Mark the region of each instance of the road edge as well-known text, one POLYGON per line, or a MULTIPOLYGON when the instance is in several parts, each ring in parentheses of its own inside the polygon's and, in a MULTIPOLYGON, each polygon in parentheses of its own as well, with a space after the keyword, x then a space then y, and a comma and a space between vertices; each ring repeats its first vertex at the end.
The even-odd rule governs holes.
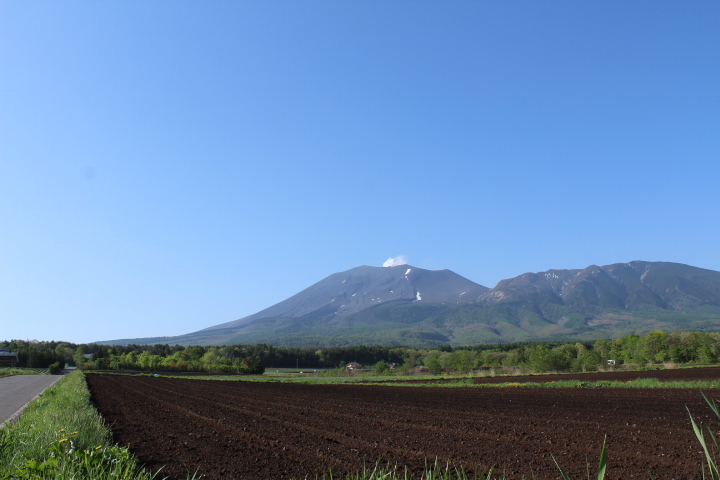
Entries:
POLYGON ((50 384, 41 392, 36 395, 27 402, 22 406, 12 415, 6 420, 0 424, 0 429, 4 428, 5 426, 9 426, 15 423, 20 417, 27 406, 38 398, 49 388, 55 385, 65 375, 58 375, 56 379, 50 384))

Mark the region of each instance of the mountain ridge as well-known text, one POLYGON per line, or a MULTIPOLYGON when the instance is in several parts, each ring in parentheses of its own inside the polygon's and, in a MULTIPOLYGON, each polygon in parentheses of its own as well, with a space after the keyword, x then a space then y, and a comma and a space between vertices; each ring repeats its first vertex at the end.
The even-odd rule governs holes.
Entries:
POLYGON ((333 274, 283 301, 254 314, 180 336, 114 340, 99 343, 117 344, 158 342, 205 345, 240 343, 264 343, 282 346, 330 346, 366 343, 415 346, 431 346, 441 344, 497 343, 526 340, 611 338, 632 333, 645 333, 658 329, 715 329, 720 327, 720 272, 669 262, 633 261, 602 266, 591 265, 583 269, 554 269, 535 273, 529 272, 501 281, 492 289, 473 282, 449 270, 427 270, 407 265, 384 267, 363 266, 333 274))

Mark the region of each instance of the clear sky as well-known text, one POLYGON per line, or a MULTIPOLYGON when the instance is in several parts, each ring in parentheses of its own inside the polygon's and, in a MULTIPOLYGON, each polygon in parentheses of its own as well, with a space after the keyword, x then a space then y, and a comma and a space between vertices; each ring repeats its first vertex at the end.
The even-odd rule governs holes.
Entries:
POLYGON ((284 299, 328 275, 362 265, 380 265, 399 254, 415 267, 451 270, 488 287, 522 273, 642 260, 678 262, 720 271, 720 1, 320 1, 101 1, 29 2, 0 0, 0 338, 82 341, 181 334, 247 316, 284 299))

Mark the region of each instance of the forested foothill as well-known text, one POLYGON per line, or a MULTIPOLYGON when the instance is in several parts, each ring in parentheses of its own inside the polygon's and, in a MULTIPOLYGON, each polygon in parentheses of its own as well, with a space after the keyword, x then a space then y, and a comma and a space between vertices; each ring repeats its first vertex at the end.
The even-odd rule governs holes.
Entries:
POLYGON ((354 346, 323 348, 294 348, 263 345, 232 345, 215 347, 168 345, 133 345, 113 346, 94 344, 76 344, 67 342, 14 340, 0 342, 0 346, 17 353, 20 368, 47 368, 57 364, 73 365, 86 370, 123 370, 262 374, 265 368, 299 368, 310 369, 343 368, 347 363, 356 362, 368 367, 373 366, 376 373, 410 374, 416 372, 467 374, 482 369, 507 367, 529 372, 576 372, 604 370, 623 366, 637 368, 660 364, 710 364, 720 362, 720 333, 655 331, 645 336, 631 335, 612 340, 598 340, 594 342, 529 342, 479 345, 458 347, 446 346, 424 349, 377 346, 354 346))

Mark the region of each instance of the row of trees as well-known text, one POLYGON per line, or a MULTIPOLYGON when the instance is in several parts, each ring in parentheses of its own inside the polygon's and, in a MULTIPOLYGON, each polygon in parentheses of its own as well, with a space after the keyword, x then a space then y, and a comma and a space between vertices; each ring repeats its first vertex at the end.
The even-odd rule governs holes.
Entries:
POLYGON ((33 368, 44 369, 55 363, 64 365, 68 359, 72 362, 72 357, 74 350, 69 343, 63 342, 41 342, 33 341, 31 342, 14 340, 9 342, 0 342, 0 347, 9 348, 10 352, 18 354, 18 366, 28 368, 33 368))
MULTIPOLYGON (((0 343, 0 347, 7 347, 13 352, 17 352, 21 366, 30 366, 26 360, 28 351, 45 352, 49 357, 61 359, 66 363, 84 368, 95 366, 105 368, 124 368, 117 366, 136 363, 141 354, 145 354, 141 361, 143 365, 157 363, 158 357, 167 365, 174 363, 178 365, 200 365, 204 364, 237 365, 239 360, 258 358, 267 367, 279 368, 300 366, 304 368, 330 368, 353 360, 365 364, 373 364, 381 360, 397 363, 403 362, 402 349, 390 347, 361 345, 349 347, 318 348, 290 348, 269 346, 264 344, 252 345, 230 345, 217 347, 169 345, 165 344, 112 346, 96 344, 74 344, 66 342, 48 342, 13 340, 0 343)), ((48 361, 32 366, 42 368, 55 361, 48 357, 48 361)))
POLYGON ((248 357, 227 357, 219 356, 212 348, 203 353, 197 349, 188 349, 178 350, 169 355, 153 354, 146 350, 139 352, 133 351, 118 354, 110 353, 101 353, 99 357, 94 355, 88 358, 76 358, 76 363, 83 369, 94 369, 157 371, 184 372, 207 372, 233 374, 263 374, 265 369, 264 365, 258 356, 248 357))
POLYGON ((527 343, 436 349, 421 353, 417 359, 418 364, 422 364, 433 373, 448 371, 463 373, 468 372, 484 367, 518 367, 536 372, 547 372, 551 371, 566 372, 594 371, 614 365, 630 364, 639 367, 655 364, 669 363, 680 364, 711 364, 720 362, 720 333, 688 332, 678 332, 668 333, 661 331, 656 331, 645 336, 631 335, 612 340, 598 340, 594 342, 559 343, 527 343))
POLYGON ((5 347, 18 355, 18 366, 29 368, 49 368, 55 365, 70 365, 85 369, 135 370, 146 371, 156 370, 253 374, 260 374, 264 372, 264 365, 258 355, 242 355, 248 351, 243 349, 224 351, 219 356, 215 347, 190 347, 162 345, 146 346, 110 346, 94 344, 75 344, 67 342, 49 342, 14 340, 0 342, 0 347, 5 347))
POLYGON ((401 372, 408 372, 420 364, 433 373, 445 371, 463 373, 490 367, 519 367, 538 372, 557 371, 593 371, 608 365, 608 360, 614 360, 615 365, 632 364, 639 366, 670 362, 678 364, 698 363, 707 364, 720 362, 720 333, 656 331, 644 336, 630 335, 613 340, 600 340, 593 342, 530 342, 459 347, 443 346, 425 349, 373 346, 358 346, 323 348, 288 348, 263 345, 233 345, 217 347, 154 345, 137 345, 115 346, 15 340, 0 342, 0 346, 16 352, 21 366, 37 368, 46 368, 57 361, 89 369, 127 369, 134 370, 207 371, 229 373, 260 373, 266 367, 334 368, 352 361, 364 364, 399 364, 401 372))

